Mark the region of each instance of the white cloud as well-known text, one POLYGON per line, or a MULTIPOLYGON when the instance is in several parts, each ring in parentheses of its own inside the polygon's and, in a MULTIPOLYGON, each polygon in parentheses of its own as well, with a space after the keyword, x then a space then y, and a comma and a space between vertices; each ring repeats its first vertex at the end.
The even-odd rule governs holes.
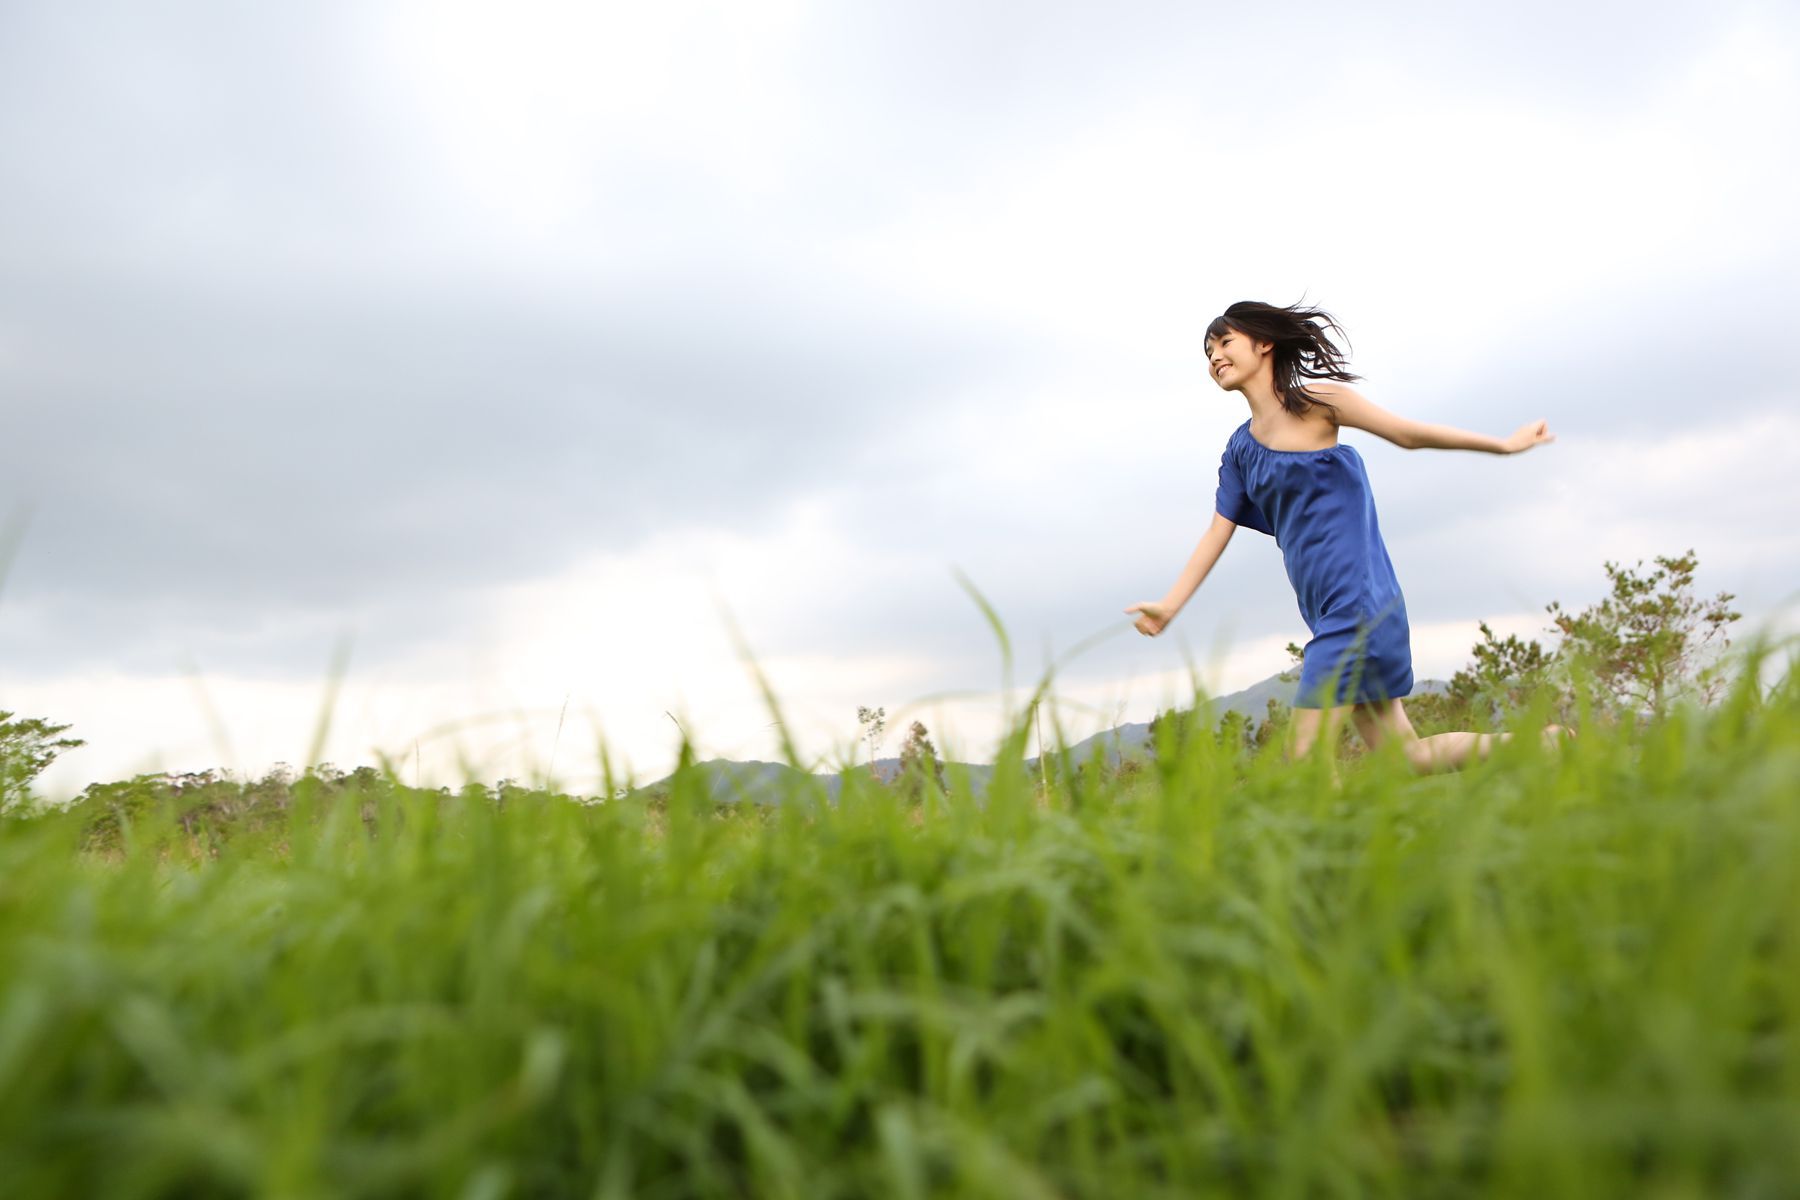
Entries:
POLYGON ((589 270, 635 255, 647 233, 655 242, 673 231, 642 206, 654 202, 657 174, 689 174, 711 188, 744 198, 767 193, 779 182, 789 143, 806 125, 806 99, 789 86, 783 62, 799 10, 783 4, 729 6, 684 2, 647 6, 589 5, 534 0, 502 10, 478 3, 408 4, 365 15, 363 49, 371 79, 390 107, 395 138, 406 137, 432 170, 427 180, 444 190, 426 210, 474 220, 453 232, 475 236, 462 250, 481 256, 525 252, 533 269, 561 273, 573 257, 589 270))
MULTIPOLYGON (((1764 620, 1800 595, 1800 532, 1785 515, 1800 510, 1800 474, 1785 469, 1782 458, 1800 437, 1800 407, 1791 402, 1763 406, 1756 416, 1655 435, 1618 427, 1603 436, 1570 436, 1505 466, 1513 481, 1494 504, 1480 493, 1433 522, 1406 520, 1400 511, 1382 516, 1397 563, 1442 583, 1437 592, 1469 604, 1469 584, 1485 582, 1524 603, 1579 605, 1597 599, 1607 586, 1601 568, 1604 560, 1629 564, 1694 549, 1700 558, 1700 589, 1738 592, 1747 615, 1764 620), (1463 587, 1451 587, 1440 564, 1465 563, 1463 587)), ((1458 463, 1412 457, 1392 467, 1421 473, 1411 481, 1414 496, 1457 497, 1458 463)))
MULTIPOLYGON (((1256 14, 1129 13, 1098 28, 1079 7, 606 6, 534 1, 503 11, 471 3, 344 11, 303 38, 125 23, 110 50, 63 26, 0 84, 12 114, 34 113, 26 184, 7 193, 0 245, 36 268, 0 282, 0 387, 55 397, 8 419, 7 442, 79 483, 42 514, 51 553, 23 560, 40 612, 73 611, 56 589, 87 588, 95 628, 187 621, 301 640, 357 613, 414 605, 419 641, 371 647, 346 683, 328 757, 398 754, 436 723, 501 712, 462 740, 499 775, 547 766, 565 696, 559 775, 595 727, 644 774, 665 765, 680 715, 712 753, 771 756, 774 742, 713 599, 729 602, 812 754, 849 744, 855 707, 956 690, 976 696, 929 706, 942 744, 981 758, 998 725, 997 655, 948 568, 964 567, 1014 625, 1023 684, 1046 641, 1071 646, 1178 571, 1209 509, 1218 448, 1243 411, 1198 371, 1197 328, 1230 299, 1311 297, 1346 319, 1374 398, 1424 418, 1492 396, 1495 363, 1525 361, 1530 401, 1574 427, 1554 448, 1506 463, 1369 451, 1384 523, 1413 611, 1418 674, 1453 671, 1483 615, 1502 625, 1600 591, 1599 563, 1697 548, 1707 580, 1769 613, 1797 590, 1796 477, 1769 460, 1800 437, 1793 387, 1689 400, 1690 381, 1735 378, 1730 288, 1800 260, 1791 214, 1799 208, 1800 38, 1788 9, 1767 5, 1644 16, 1622 31, 1610 12, 1560 13, 1559 38, 1522 56, 1511 13, 1426 21, 1379 9, 1309 11, 1297 46, 1321 63, 1275 95, 1256 56, 1225 52, 1271 32, 1256 14), (1648 392, 1563 394, 1576 364, 1622 357, 1692 327, 1648 392), (580 556, 504 553, 506 531, 573 524, 596 548, 580 556), (171 563, 187 592, 147 613, 123 562, 171 563), (110 550, 109 535, 173 495, 210 518, 152 520, 136 545, 110 550), (339 470, 327 495, 267 485, 319 462, 339 470), (328 584, 335 609, 288 620, 294 588, 328 584), (129 337, 148 337, 156 389, 143 394, 129 337), (451 519, 443 475, 481 478, 451 519), (77 107, 47 103, 70 78, 94 91, 77 107), (709 488, 729 495, 729 512, 679 502, 709 488), (933 322, 967 335, 965 345, 911 335, 933 322), (190 441, 211 447, 204 466, 172 465, 190 441), (110 494, 149 455, 167 468, 110 494), (253 477, 220 478, 224 463, 254 459, 253 477), (616 490, 573 487, 585 467, 616 490)), ((219 747, 181 675, 114 671, 14 680, 6 705, 74 722, 91 743, 68 767, 99 777, 144 766, 260 765, 306 753, 323 679, 262 679, 235 650, 206 665, 231 748, 219 747)), ((1207 646, 1202 678, 1221 691, 1267 676, 1303 635, 1272 543, 1244 534, 1170 640, 1112 640, 1068 668, 1065 696, 1089 720, 1185 696, 1179 642, 1207 646)), ((1758 327, 1792 327, 1793 298, 1766 288, 1758 327)), ((427 776, 455 766, 449 738, 419 752, 427 776)))

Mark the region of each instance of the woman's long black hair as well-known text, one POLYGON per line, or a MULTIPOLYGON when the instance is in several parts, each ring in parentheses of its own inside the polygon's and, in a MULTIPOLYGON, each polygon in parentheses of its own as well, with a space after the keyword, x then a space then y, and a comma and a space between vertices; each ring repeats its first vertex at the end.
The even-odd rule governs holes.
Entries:
POLYGON ((1210 343, 1231 329, 1273 345, 1273 371, 1275 388, 1285 410, 1296 416, 1303 416, 1315 406, 1334 407, 1327 401, 1308 392, 1304 381, 1322 379, 1350 382, 1361 378, 1348 371, 1346 354, 1328 336, 1333 331, 1348 344, 1347 336, 1334 318, 1321 309, 1310 309, 1299 306, 1281 307, 1255 301, 1240 301, 1231 305, 1208 325, 1203 343, 1210 343))

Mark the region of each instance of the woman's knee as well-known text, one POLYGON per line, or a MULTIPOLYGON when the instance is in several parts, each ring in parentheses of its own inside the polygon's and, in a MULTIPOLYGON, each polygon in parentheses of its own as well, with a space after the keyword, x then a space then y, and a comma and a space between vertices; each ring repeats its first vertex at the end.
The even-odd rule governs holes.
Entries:
POLYGON ((1410 766, 1416 773, 1427 774, 1436 772, 1441 766, 1435 748, 1425 740, 1415 737, 1404 742, 1402 746, 1403 752, 1410 766))

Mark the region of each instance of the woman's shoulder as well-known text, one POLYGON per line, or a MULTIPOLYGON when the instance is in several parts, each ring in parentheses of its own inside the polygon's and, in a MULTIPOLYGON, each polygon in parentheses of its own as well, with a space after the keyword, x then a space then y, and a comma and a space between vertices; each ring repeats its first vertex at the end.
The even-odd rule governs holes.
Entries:
POLYGON ((1319 380, 1305 382, 1304 389, 1308 395, 1323 403, 1324 415, 1334 426, 1341 426, 1339 405, 1363 400, 1360 392, 1346 384, 1334 381, 1319 380))

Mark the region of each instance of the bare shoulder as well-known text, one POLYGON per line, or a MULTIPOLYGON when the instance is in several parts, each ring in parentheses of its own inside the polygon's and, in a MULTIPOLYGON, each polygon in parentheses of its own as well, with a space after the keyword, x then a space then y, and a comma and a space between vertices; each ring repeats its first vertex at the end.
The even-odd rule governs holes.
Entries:
POLYGON ((1432 443, 1425 441, 1426 426, 1390 411, 1371 401, 1354 388, 1335 382, 1318 384, 1311 388, 1323 403, 1330 405, 1327 418, 1340 429, 1351 428, 1366 431, 1404 448, 1415 448, 1432 443))
POLYGON ((1307 392, 1331 406, 1327 415, 1334 424, 1342 424, 1343 410, 1368 403, 1365 397, 1354 388, 1346 384, 1334 381, 1308 381, 1305 386, 1307 392))

